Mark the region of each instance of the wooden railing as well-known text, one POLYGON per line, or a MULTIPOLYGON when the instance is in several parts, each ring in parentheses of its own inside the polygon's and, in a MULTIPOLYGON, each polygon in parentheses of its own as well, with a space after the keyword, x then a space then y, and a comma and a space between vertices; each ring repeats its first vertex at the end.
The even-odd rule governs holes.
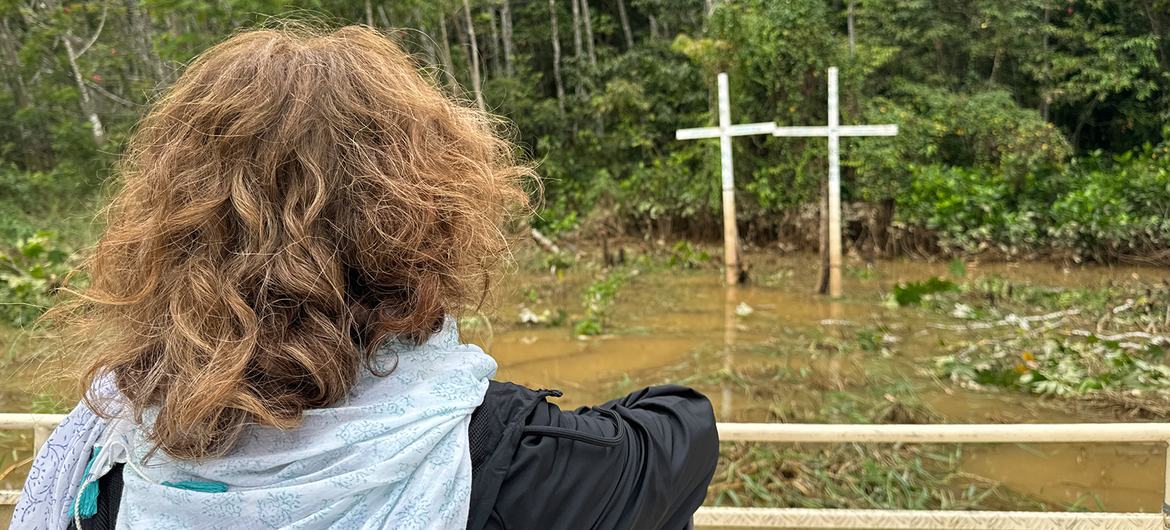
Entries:
MULTIPOLYGON (((1032 530, 1044 528, 1061 529, 1167 529, 1170 521, 1165 513, 1101 513, 816 509, 703 507, 694 515, 696 526, 735 528, 878 529, 965 529, 1032 530)), ((720 423, 718 427, 721 441, 836 444, 843 443, 1148 443, 1170 444, 1170 424, 1158 423, 1062 424, 867 425, 720 423)), ((38 450, 63 415, 0 414, 0 429, 34 430, 34 446, 38 450)), ((1164 507, 1170 507, 1170 453, 1168 449, 1165 473, 1164 507)), ((0 491, 0 504, 14 504, 20 495, 18 491, 0 491)))

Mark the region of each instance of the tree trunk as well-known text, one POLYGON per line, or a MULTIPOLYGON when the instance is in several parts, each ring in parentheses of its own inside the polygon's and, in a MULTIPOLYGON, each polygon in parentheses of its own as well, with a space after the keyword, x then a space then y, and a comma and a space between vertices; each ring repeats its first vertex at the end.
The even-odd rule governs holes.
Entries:
POLYGON ((501 11, 501 31, 503 40, 504 68, 505 74, 509 76, 513 75, 512 54, 512 18, 510 6, 510 0, 503 0, 501 11))
POLYGON ((366 25, 370 27, 375 27, 373 14, 373 10, 371 0, 364 0, 364 6, 366 21, 366 25))
POLYGON ((574 58, 580 63, 583 50, 580 23, 580 12, 578 0, 570 0, 573 20, 574 42, 574 58))
POLYGON ((649 22, 649 27, 651 38, 655 40, 659 38, 659 31, 656 17, 652 14, 648 16, 649 22))
POLYGON ((159 85, 165 84, 169 77, 162 61, 158 54, 154 51, 152 31, 149 17, 142 10, 138 0, 126 0, 125 5, 131 29, 134 34, 133 42, 137 53, 144 64, 151 68, 155 77, 154 82, 159 85))
POLYGON ((633 42, 632 31, 629 22, 624 0, 617 0, 620 22, 622 27, 627 49, 627 51, 632 50, 633 46, 633 42))
POLYGON ((596 68, 596 58, 589 5, 587 0, 580 0, 585 31, 587 53, 590 65, 596 68))
POLYGON ((855 0, 849 0, 847 10, 847 27, 849 52, 850 58, 854 57, 856 40, 855 35, 854 14, 855 0))
MULTIPOLYGON (((551 31, 551 37, 553 52, 553 67, 555 87, 559 113, 563 117, 565 113, 565 108, 564 101, 565 97, 560 66, 561 54, 557 18, 557 11, 556 0, 548 0, 549 4, 551 31)), ((577 0, 569 0, 574 3, 577 0)))
POLYGON ((90 122, 95 143, 99 146, 103 145, 105 141, 105 134, 103 125, 94 107, 93 102, 77 62, 78 54, 73 44, 71 35, 67 34, 62 39, 67 54, 67 58, 79 93, 79 101, 82 112, 90 122))
MULTIPOLYGON (((383 28, 389 31, 393 28, 383 3, 380 3, 377 8, 378 16, 383 28)), ((396 39, 398 38, 399 31, 396 29, 392 32, 396 39)))
POLYGON ((4 67, 0 71, 4 72, 6 80, 14 97, 14 103, 18 109, 27 107, 30 103, 26 86, 21 71, 21 62, 17 51, 20 47, 20 43, 12 31, 9 19, 6 17, 0 20, 0 62, 4 67))
POLYGON ((1046 7, 1043 13, 1044 26, 1042 30, 1043 34, 1042 41, 1042 52, 1041 56, 1044 63, 1043 69, 1044 73, 1041 82, 1040 97, 1040 110, 1043 121, 1049 122, 1050 95, 1048 93, 1048 87, 1050 79, 1049 67, 1050 63, 1048 51, 1049 43, 1049 37, 1048 28, 1050 16, 1049 11, 1046 7))
MULTIPOLYGON (((20 59, 17 50, 21 45, 11 28, 9 18, 0 19, 0 72, 4 73, 5 80, 14 99, 13 103, 17 111, 28 108, 31 104, 22 71, 20 59)), ((35 145, 23 120, 14 120, 20 141, 18 145, 25 167, 30 168, 40 167, 42 162, 36 154, 35 145)))
POLYGON ((1002 62, 1002 58, 1004 54, 1004 49, 1000 47, 996 49, 990 73, 988 77, 988 85, 994 85, 996 76, 1000 68, 1002 62))
POLYGON ((449 87, 453 90, 457 90, 459 86, 454 74, 454 67, 452 59, 451 51, 446 22, 446 14, 440 14, 440 38, 442 45, 440 49, 440 58, 449 87))
POLYGON ((422 41, 424 56, 428 65, 433 65, 437 64, 436 53, 433 40, 430 36, 428 29, 423 22, 417 5, 412 11, 412 16, 414 23, 423 36, 422 41))
POLYGON ((489 6, 488 10, 489 20, 490 53, 488 55, 492 74, 497 77, 500 75, 501 71, 500 33, 497 29, 497 19, 495 15, 495 8, 489 6))
MULTIPOLYGON (((1157 16, 1155 16, 1156 10, 1151 4, 1149 0, 1143 0, 1143 6, 1153 34, 1157 37, 1156 46, 1158 61, 1161 68, 1164 72, 1170 70, 1170 57, 1168 57, 1166 41, 1170 39, 1163 35, 1161 25, 1157 16)), ((1163 9, 1162 14, 1166 14, 1163 9)))
POLYGON ((472 88, 477 106, 481 111, 486 109, 481 86, 479 56, 478 46, 472 17, 468 0, 463 0, 463 4, 470 47, 471 59, 470 69, 472 88))

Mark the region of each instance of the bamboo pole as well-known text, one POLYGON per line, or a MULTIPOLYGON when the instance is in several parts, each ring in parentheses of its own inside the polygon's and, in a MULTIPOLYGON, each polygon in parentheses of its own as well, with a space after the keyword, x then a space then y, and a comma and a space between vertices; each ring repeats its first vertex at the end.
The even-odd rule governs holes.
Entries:
MULTIPOLYGON (((738 234, 736 222, 736 212, 733 170, 733 155, 731 137, 725 134, 720 136, 724 238, 725 280, 728 286, 737 285, 739 278, 738 234)), ((724 131, 731 127, 728 77, 726 73, 719 73, 718 78, 718 88, 719 126, 724 131)))
POLYGON ((829 169, 828 179, 829 249, 829 295, 834 298, 842 296, 842 236, 839 149, 839 136, 836 129, 839 125, 838 92, 838 68, 830 67, 828 71, 828 147, 829 169))

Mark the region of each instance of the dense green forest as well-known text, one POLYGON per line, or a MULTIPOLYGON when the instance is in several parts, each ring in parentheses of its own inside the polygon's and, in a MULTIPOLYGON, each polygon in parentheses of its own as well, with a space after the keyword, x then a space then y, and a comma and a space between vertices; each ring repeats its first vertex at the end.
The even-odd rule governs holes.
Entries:
MULTIPOLYGON (((0 0, 0 237, 13 243, 46 228, 66 232, 67 245, 81 245, 93 231, 72 234, 68 219, 86 219, 115 181, 113 162, 139 115, 192 57, 232 32, 291 19, 326 25, 367 24, 381 28, 415 55, 421 68, 454 95, 508 118, 510 133, 546 179, 543 207, 535 224, 550 234, 715 238, 719 235, 718 151, 714 141, 676 142, 674 129, 712 123, 715 73, 730 73, 734 121, 774 121, 785 126, 825 123, 825 70, 832 64, 842 69, 842 123, 898 123, 902 132, 894 139, 849 139, 842 145, 849 248, 863 255, 970 254, 1105 261, 1170 259, 1170 0, 420 0, 380 1, 180 0, 0 0)), ((815 248, 826 142, 756 136, 735 140, 740 232, 750 242, 787 249, 815 248)))

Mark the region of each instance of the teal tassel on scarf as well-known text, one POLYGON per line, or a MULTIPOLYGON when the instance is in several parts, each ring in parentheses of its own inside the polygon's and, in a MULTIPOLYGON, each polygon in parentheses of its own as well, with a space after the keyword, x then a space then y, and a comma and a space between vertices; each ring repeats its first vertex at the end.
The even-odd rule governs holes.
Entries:
POLYGON ((77 503, 71 505, 69 512, 69 517, 74 518, 74 511, 75 507, 80 518, 89 518, 95 515, 97 511, 97 500, 99 492, 98 485, 98 478, 95 477, 87 483, 85 481, 90 479, 90 475, 91 469, 102 448, 95 445, 92 455, 85 468, 82 480, 85 487, 80 491, 77 503))
POLYGON ((211 481, 196 481, 184 480, 186 481, 169 482, 171 481, 163 482, 162 485, 180 489, 206 493, 222 493, 228 490, 227 484, 221 482, 211 481))

